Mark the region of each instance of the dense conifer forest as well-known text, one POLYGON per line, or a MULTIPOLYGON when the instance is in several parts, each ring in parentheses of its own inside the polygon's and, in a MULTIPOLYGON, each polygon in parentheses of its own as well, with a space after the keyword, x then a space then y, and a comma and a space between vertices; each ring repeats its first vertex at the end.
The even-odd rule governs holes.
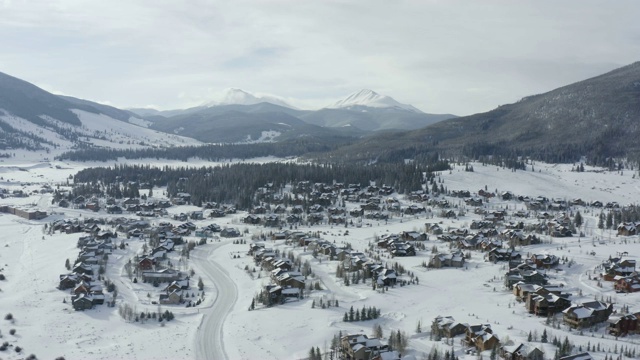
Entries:
POLYGON ((151 158, 187 161, 191 158, 197 158, 210 161, 221 161, 231 159, 247 159, 266 156, 285 157, 329 152, 353 140, 352 138, 337 138, 330 141, 321 141, 317 139, 300 139, 281 142, 269 143, 241 144, 214 144, 199 146, 190 146, 155 149, 151 148, 143 149, 121 149, 87 148, 64 153, 57 157, 58 160, 83 161, 104 161, 117 160, 118 158, 137 159, 151 158))
POLYGON ((212 167, 204 167, 197 169, 185 167, 174 168, 170 167, 133 166, 125 165, 103 168, 91 168, 80 171, 74 178, 75 186, 74 195, 90 196, 94 194, 115 196, 131 190, 129 184, 134 183, 154 187, 158 186, 167 187, 167 196, 172 197, 181 192, 189 192, 193 204, 200 205, 204 202, 214 202, 235 204, 238 209, 249 209, 253 204, 256 190, 268 184, 277 189, 300 181, 319 182, 330 184, 336 182, 366 186, 373 182, 379 186, 384 185, 393 186, 400 194, 422 189, 422 184, 433 178, 433 172, 450 169, 449 164, 444 160, 429 165, 401 164, 375 164, 367 166, 360 166, 333 164, 308 164, 278 163, 256 164, 236 164, 212 167), (114 189, 114 184, 124 184, 124 192, 119 186, 120 192, 114 189))

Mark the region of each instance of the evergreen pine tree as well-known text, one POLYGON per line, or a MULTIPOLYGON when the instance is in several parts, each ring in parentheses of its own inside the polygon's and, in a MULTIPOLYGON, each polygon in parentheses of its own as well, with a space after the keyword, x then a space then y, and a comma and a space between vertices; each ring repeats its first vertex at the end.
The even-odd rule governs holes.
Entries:
POLYGON ((574 223, 576 227, 576 228, 580 228, 582 224, 583 220, 580 211, 577 211, 574 218, 574 223))
POLYGON ((381 339, 383 338, 383 332, 382 328, 380 324, 376 324, 376 325, 374 328, 374 334, 376 338, 381 339))
POLYGON ((603 212, 601 212, 598 219, 598 225, 597 225, 599 229, 604 229, 604 216, 603 212))

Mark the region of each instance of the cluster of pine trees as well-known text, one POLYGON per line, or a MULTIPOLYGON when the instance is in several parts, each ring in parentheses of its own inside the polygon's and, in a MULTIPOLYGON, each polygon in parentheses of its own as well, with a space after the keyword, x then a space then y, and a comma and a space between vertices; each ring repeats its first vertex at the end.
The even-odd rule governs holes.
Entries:
POLYGON ((615 229, 620 224, 626 222, 635 222, 640 221, 640 206, 636 205, 630 205, 620 208, 611 209, 605 213, 601 211, 598 217, 598 223, 597 225, 599 229, 615 229))
POLYGON ((145 312, 143 311, 137 314, 135 308, 125 302, 118 307, 118 312, 120 316, 128 322, 143 322, 150 320, 156 320, 160 322, 164 320, 169 321, 173 320, 175 318, 174 314, 170 310, 166 310, 162 313, 159 308, 157 312, 145 312))
POLYGON ((319 347, 311 347, 309 353, 308 360, 322 360, 323 358, 321 351, 320 351, 319 347))
POLYGON ((364 306, 360 311, 356 310, 351 306, 350 310, 344 314, 343 321, 346 322, 362 321, 371 320, 377 319, 380 315, 380 310, 375 307, 368 307, 364 306))
MULTIPOLYGON (((323 300, 323 298, 320 298, 318 303, 318 307, 324 309, 332 307, 339 307, 339 301, 337 300, 323 300)), ((316 308, 316 303, 315 298, 312 302, 312 308, 316 308)))
MULTIPOLYGON (((454 353, 454 351, 452 347, 451 351, 447 350, 443 353, 436 347, 433 347, 432 351, 426 356, 426 360, 458 360, 458 358, 454 353)), ((495 358, 491 360, 495 360, 495 358)))
POLYGON ((388 339, 388 344, 389 350, 395 350, 401 353, 401 354, 405 352, 408 347, 409 342, 408 337, 406 333, 399 330, 395 331, 392 330, 388 339))

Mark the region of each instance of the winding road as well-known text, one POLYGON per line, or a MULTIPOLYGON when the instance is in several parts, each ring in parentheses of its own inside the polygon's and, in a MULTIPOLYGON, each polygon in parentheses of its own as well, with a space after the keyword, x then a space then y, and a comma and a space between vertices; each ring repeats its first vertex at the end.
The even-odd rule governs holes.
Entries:
POLYGON ((237 288, 224 268, 210 259, 213 252, 223 244, 217 243, 209 247, 197 247, 190 254, 191 259, 197 261, 203 275, 212 282, 216 288, 216 296, 211 307, 204 315, 202 322, 197 330, 195 351, 196 359, 229 359, 224 349, 223 334, 223 327, 225 319, 237 300, 237 288))

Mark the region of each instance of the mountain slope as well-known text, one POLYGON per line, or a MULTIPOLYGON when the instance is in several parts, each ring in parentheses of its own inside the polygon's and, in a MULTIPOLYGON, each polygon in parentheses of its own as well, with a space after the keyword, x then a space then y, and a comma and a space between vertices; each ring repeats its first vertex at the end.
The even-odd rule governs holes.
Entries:
POLYGON ((379 94, 371 90, 364 89, 349 95, 325 108, 312 112, 306 112, 299 117, 309 123, 326 127, 343 127, 350 126, 373 132, 387 130, 411 130, 418 129, 455 116, 450 114, 427 114, 410 105, 401 103, 388 96, 379 94))
POLYGON ((442 121, 417 131, 399 134, 380 136, 353 146, 360 151, 374 157, 381 154, 376 149, 392 149, 398 153, 415 154, 426 151, 445 151, 450 154, 462 154, 473 157, 482 155, 531 156, 549 161, 577 161, 583 154, 596 163, 607 157, 637 156, 640 152, 640 144, 636 139, 640 138, 640 62, 617 69, 605 74, 560 88, 543 94, 526 97, 516 103, 502 106, 489 112, 442 121))
MULTIPOLYGON (((175 116, 168 119, 158 120, 153 124, 153 128, 162 131, 187 136, 204 142, 223 143, 251 142, 260 141, 279 141, 299 137, 330 137, 357 136, 363 132, 356 129, 348 131, 339 131, 335 129, 324 128, 306 123, 293 115, 283 111, 267 111, 255 109, 255 112, 250 112, 251 108, 246 106, 231 105, 222 107, 214 107, 190 114, 175 116)), ((264 103, 255 106, 263 107, 264 103)), ((275 110, 280 107, 273 105, 275 110)))
POLYGON ((216 99, 203 104, 204 107, 211 107, 225 105, 254 105, 262 103, 268 103, 289 108, 294 108, 281 98, 267 95, 255 95, 240 89, 230 88, 223 91, 223 93, 216 99))
POLYGON ((355 92, 327 107, 330 109, 349 109, 353 107, 385 108, 392 108, 405 110, 417 113, 421 113, 423 112, 409 104, 403 104, 388 96, 379 94, 369 89, 362 89, 362 90, 355 92))
MULTIPOLYGON (((41 116, 43 115, 51 117, 68 124, 76 125, 80 125, 80 121, 75 113, 70 111, 72 105, 60 97, 47 92, 27 82, 0 72, 0 109, 20 117, 36 124, 44 125, 45 123, 41 116)), ((79 106, 84 110, 88 110, 85 106, 79 106)))
POLYGON ((309 123, 326 127, 343 127, 350 126, 373 132, 384 130, 411 130, 418 129, 443 120, 455 117, 455 115, 447 114, 428 114, 420 112, 418 113, 397 108, 375 108, 364 106, 356 105, 345 108, 339 108, 333 109, 327 108, 312 112, 308 112, 300 115, 301 119, 309 123))
POLYGON ((121 148, 133 148, 153 146, 195 145, 197 141, 176 136, 168 136, 157 131, 145 128, 148 123, 126 111, 112 107, 70 97, 51 94, 27 82, 0 72, 0 149, 29 149, 34 150, 49 149, 66 149, 90 146, 97 146, 121 148))

